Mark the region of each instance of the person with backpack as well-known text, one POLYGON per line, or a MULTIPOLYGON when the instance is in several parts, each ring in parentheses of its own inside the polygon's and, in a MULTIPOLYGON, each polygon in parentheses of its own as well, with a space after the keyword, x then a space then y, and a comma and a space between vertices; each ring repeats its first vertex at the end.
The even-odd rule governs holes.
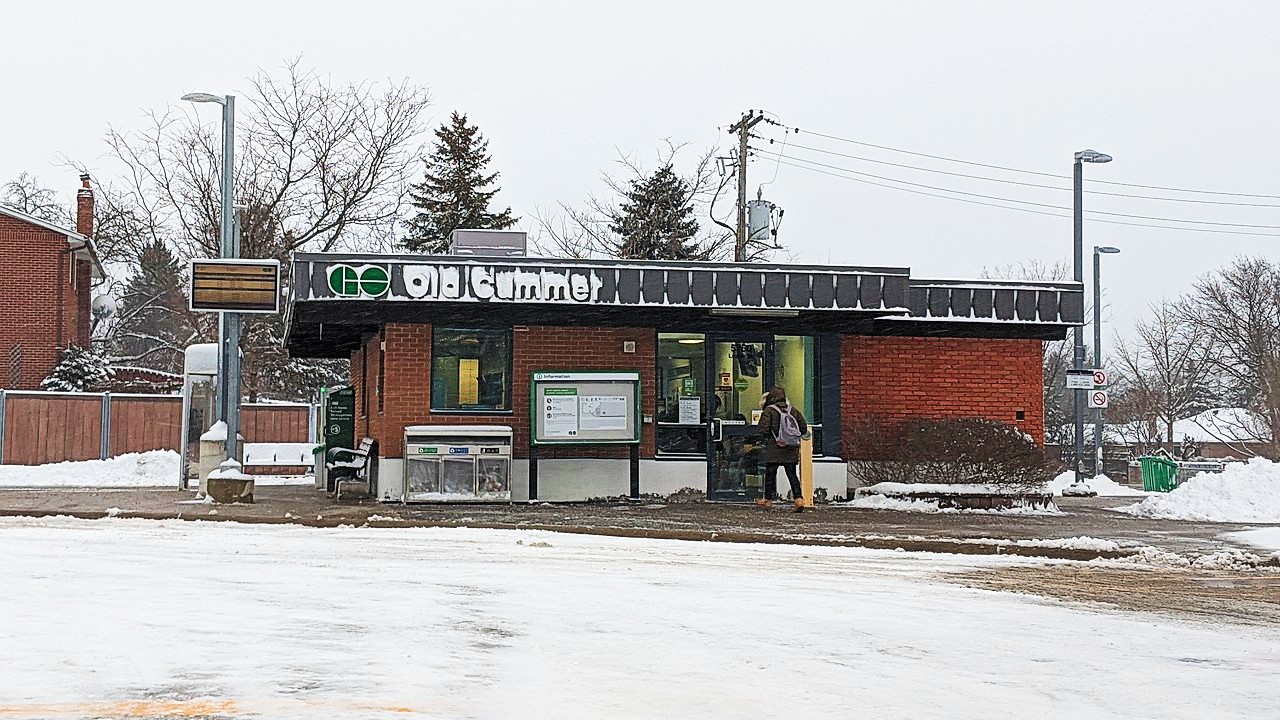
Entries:
POLYGON ((783 468, 787 476, 795 503, 794 512, 802 512, 804 508, 803 495, 797 472, 800 439, 808 434, 808 426, 802 413, 790 404, 782 387, 775 386, 763 397, 763 407, 758 425, 764 447, 763 458, 765 465, 765 488, 766 502, 777 498, 776 490, 777 472, 779 467, 783 468))

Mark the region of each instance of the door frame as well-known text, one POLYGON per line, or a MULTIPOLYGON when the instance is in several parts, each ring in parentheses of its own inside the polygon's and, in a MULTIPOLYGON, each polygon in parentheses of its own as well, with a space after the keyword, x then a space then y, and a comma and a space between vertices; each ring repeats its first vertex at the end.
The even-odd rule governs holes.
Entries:
MULTIPOLYGON (((749 494, 732 497, 717 496, 714 491, 717 467, 717 421, 714 415, 714 402, 712 398, 717 394, 716 359, 715 347, 719 343, 757 343, 763 346, 761 368, 763 389, 766 391, 776 383, 774 333, 766 331, 718 331, 705 333, 704 374, 704 386, 709 393, 705 405, 706 453, 707 476, 706 481, 706 496, 709 501, 748 501, 756 499, 749 494)), ((753 427, 748 419, 746 427, 753 427)))

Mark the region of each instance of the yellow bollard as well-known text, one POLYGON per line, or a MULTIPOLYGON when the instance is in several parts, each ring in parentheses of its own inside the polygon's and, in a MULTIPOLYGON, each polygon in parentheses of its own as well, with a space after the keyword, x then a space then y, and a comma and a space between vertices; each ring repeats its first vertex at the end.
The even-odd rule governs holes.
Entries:
POLYGON ((813 470, 813 445, 812 434, 811 436, 802 439, 800 446, 800 461, 798 471, 803 498, 803 507, 812 508, 814 495, 813 470))

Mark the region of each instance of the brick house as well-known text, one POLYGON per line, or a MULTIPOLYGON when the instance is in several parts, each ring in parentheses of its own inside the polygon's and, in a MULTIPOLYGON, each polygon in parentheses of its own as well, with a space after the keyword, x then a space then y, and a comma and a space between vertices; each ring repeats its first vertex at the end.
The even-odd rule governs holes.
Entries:
POLYGON ((82 185, 77 194, 76 229, 71 230, 0 204, 0 258, 5 259, 0 277, 0 294, 6 299, 0 305, 0 389, 35 390, 56 364, 61 350, 73 345, 89 347, 91 326, 90 293, 94 281, 105 276, 92 242, 94 197, 88 175, 81 175, 82 185))
POLYGON ((530 497, 531 455, 536 458, 536 498, 568 501, 626 494, 638 464, 639 492, 665 494, 687 487, 705 488, 710 499, 749 499, 761 494, 761 470, 750 455, 760 397, 771 385, 781 385, 814 426, 814 483, 833 497, 847 494, 846 451, 855 430, 870 419, 981 417, 1006 422, 1043 444, 1042 341, 1061 338, 1082 319, 1083 289, 1075 282, 938 281, 913 278, 908 269, 684 262, 582 261, 510 257, 295 254, 285 344, 295 356, 350 358, 357 435, 379 440, 379 495, 408 498, 404 477, 414 476, 402 442, 406 426, 505 425, 514 429, 511 494, 517 500, 530 497), (614 445, 552 445, 531 443, 543 408, 530 397, 535 372, 628 371, 639 375, 638 462, 629 447, 614 445))

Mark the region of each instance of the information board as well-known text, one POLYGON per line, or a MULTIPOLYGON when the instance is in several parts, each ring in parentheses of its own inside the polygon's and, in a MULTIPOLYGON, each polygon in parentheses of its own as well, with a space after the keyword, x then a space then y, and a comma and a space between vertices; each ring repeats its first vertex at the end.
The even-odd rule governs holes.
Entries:
POLYGON ((533 430, 532 439, 534 444, 626 444, 640 442, 640 376, 639 372, 585 371, 540 371, 533 374, 531 388, 533 430))

